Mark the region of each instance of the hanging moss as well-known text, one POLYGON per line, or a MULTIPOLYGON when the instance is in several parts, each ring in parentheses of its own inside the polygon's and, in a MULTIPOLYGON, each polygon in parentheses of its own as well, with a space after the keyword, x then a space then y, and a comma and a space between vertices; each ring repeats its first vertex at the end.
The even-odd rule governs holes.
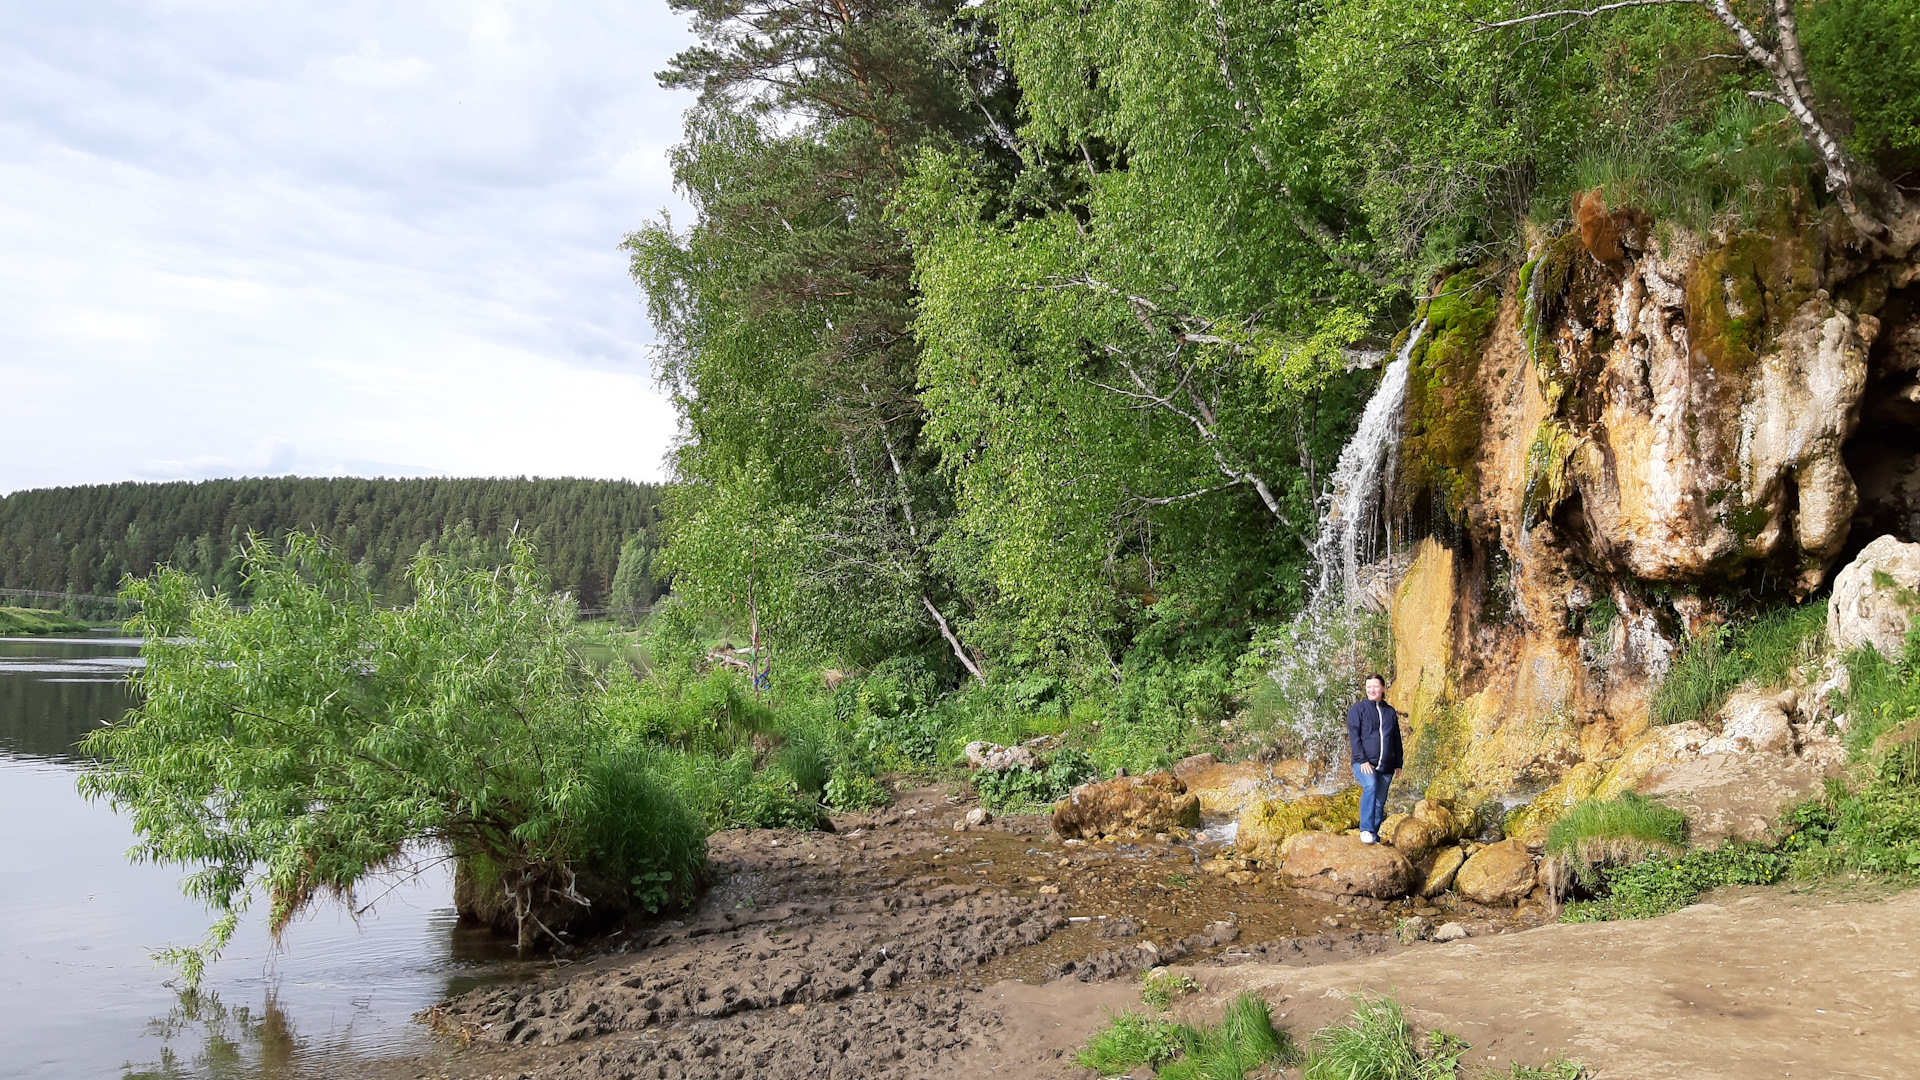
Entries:
POLYGON ((1814 296, 1819 284, 1818 250, 1808 243, 1793 221, 1781 219, 1764 230, 1737 234, 1726 243, 1702 254, 1687 283, 1688 332, 1691 345, 1718 375, 1738 378, 1756 363, 1771 334, 1780 331, 1800 305, 1814 296))
POLYGON ((1570 464, 1577 442, 1574 434, 1558 421, 1546 419, 1537 427, 1529 447, 1526 464, 1523 511, 1524 527, 1530 528, 1533 524, 1549 516, 1573 491, 1570 464))
POLYGON ((1486 412, 1478 390, 1478 366, 1483 347, 1498 315, 1498 295, 1482 273, 1470 269, 1448 278, 1423 310, 1429 328, 1413 352, 1409 381, 1406 434, 1401 450, 1409 491, 1432 490, 1447 507, 1465 507, 1477 490, 1476 462, 1486 412))

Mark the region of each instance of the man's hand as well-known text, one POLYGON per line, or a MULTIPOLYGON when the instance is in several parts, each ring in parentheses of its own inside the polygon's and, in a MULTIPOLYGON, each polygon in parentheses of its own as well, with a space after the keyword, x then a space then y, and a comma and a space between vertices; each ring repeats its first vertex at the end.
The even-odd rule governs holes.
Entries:
POLYGON ((1362 762, 1360 765, 1360 769, 1364 774, 1371 775, 1374 771, 1372 764, 1367 762, 1362 762))

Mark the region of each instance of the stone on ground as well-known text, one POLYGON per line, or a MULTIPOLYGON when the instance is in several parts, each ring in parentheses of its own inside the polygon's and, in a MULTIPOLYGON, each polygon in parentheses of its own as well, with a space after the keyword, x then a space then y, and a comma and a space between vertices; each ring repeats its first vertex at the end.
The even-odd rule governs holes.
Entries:
POLYGON ((1464 939, 1472 936, 1470 930, 1464 925, 1456 921, 1445 923, 1432 934, 1431 940, 1438 942, 1450 942, 1464 939))
POLYGON ((1163 772, 1137 777, 1123 777, 1084 786, 1054 806, 1051 826, 1063 839, 1088 838, 1108 835, 1135 836, 1198 827, 1200 810, 1198 797, 1188 794, 1184 784, 1170 773, 1163 772))
POLYGON ((1357 827, 1360 790, 1356 784, 1334 795, 1314 795, 1292 800, 1276 798, 1258 799, 1248 806, 1239 818, 1235 846, 1242 854, 1271 857, 1289 836, 1307 832, 1340 832, 1357 827))
POLYGON ((1828 638, 1841 653, 1868 643, 1891 661, 1899 658, 1904 648, 1905 638, 1916 607, 1920 607, 1920 543, 1906 543, 1889 534, 1875 539, 1836 576, 1828 605, 1828 638))
POLYGON ((1405 895, 1414 876, 1411 865, 1403 854, 1388 845, 1362 843, 1356 836, 1310 832, 1295 834, 1287 843, 1281 873, 1287 883, 1298 888, 1337 895, 1362 896, 1377 899, 1394 899, 1405 895))
POLYGON ((1453 886, 1457 873, 1466 860, 1464 849, 1451 845, 1436 852, 1420 886, 1419 895, 1425 898, 1434 898, 1444 893, 1453 886))
POLYGON ((1513 905, 1526 896, 1536 885, 1536 873, 1534 861, 1525 844, 1516 839, 1509 839, 1483 848, 1466 860, 1455 876, 1454 887, 1458 892, 1477 902, 1490 905, 1513 905))

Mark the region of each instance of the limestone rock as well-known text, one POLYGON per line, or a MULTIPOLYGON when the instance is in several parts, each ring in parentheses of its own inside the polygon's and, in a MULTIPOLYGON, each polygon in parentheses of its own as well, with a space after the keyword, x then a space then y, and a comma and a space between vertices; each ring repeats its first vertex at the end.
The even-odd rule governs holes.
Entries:
POLYGON ((1002 771, 1015 767, 1037 768, 1039 763, 1033 752, 1024 746, 1006 747, 977 739, 964 747, 963 754, 970 767, 988 771, 1002 771))
POLYGON ((1484 847, 1467 859, 1457 873, 1454 883, 1456 890, 1476 902, 1492 905, 1511 905, 1525 897, 1537 884, 1534 860, 1524 844, 1514 838, 1484 847))
POLYGON ((1460 815, 1456 815, 1445 804, 1429 798, 1423 798, 1416 803, 1412 812, 1412 817, 1431 826, 1442 840, 1451 840, 1459 838, 1465 831, 1466 827, 1460 815))
MULTIPOLYGON (((1214 815, 1239 815, 1248 803, 1277 783, 1270 778, 1267 766, 1251 761, 1232 764, 1211 764, 1183 775, 1176 770, 1176 775, 1186 783, 1188 792, 1197 796, 1203 813, 1214 815)), ((1182 765, 1196 760, 1190 757, 1182 765)), ((1198 755, 1208 759, 1212 755, 1198 755)))
POLYGON ((1457 873, 1466 860, 1466 852, 1458 847, 1449 847, 1438 850, 1419 888, 1419 895, 1424 898, 1434 898, 1446 892, 1454 883, 1457 873))
POLYGON ((983 807, 975 807, 968 812, 965 817, 965 822, 968 826, 979 827, 991 823, 994 819, 993 814, 983 807))
POLYGON ((1399 920, 1395 928, 1395 936, 1401 945, 1410 945, 1426 938, 1432 933, 1432 924, 1423 916, 1415 915, 1399 920))
POLYGON ((1356 784, 1332 796, 1314 795, 1292 800, 1277 798, 1260 799, 1249 805, 1239 818, 1235 844, 1238 851, 1258 857, 1276 850, 1289 836, 1309 832, 1340 832, 1357 827, 1360 790, 1356 784))
POLYGON ((1875 538, 1836 578, 1828 605, 1828 637, 1838 651, 1844 652, 1868 643, 1890 660, 1899 658, 1904 648, 1906 634, 1915 610, 1920 608, 1920 543, 1905 543, 1890 535, 1875 538))
POLYGON ((1190 783, 1194 777, 1219 764, 1217 757, 1210 752, 1193 755, 1183 759, 1174 765, 1172 770, 1177 779, 1190 783))
POLYGON ((1472 936, 1470 930, 1463 924, 1456 921, 1444 924, 1432 934, 1432 940, 1438 942, 1450 942, 1465 939, 1472 936))
POLYGON ((1777 693, 1739 691, 1731 695, 1721 711, 1722 732, 1701 747, 1701 754, 1751 752, 1774 755, 1791 754, 1795 746, 1790 716, 1797 705, 1798 697, 1793 690, 1777 693))
POLYGON ((1393 899, 1406 895, 1413 876, 1412 867, 1403 854, 1387 845, 1363 845, 1356 836, 1321 833, 1300 833, 1291 838, 1280 872, 1288 883, 1299 888, 1341 895, 1362 896, 1377 899, 1393 899))
POLYGON ((1197 797, 1187 793, 1184 784, 1170 773, 1160 772, 1138 777, 1123 777, 1084 786, 1053 807, 1052 829, 1064 838, 1082 838, 1106 835, 1153 834, 1179 828, 1195 828, 1199 822, 1200 805, 1197 797))
POLYGON ((1399 822, 1390 834, 1390 844, 1411 859, 1416 859, 1445 840, 1445 834, 1428 821, 1409 815, 1399 822))

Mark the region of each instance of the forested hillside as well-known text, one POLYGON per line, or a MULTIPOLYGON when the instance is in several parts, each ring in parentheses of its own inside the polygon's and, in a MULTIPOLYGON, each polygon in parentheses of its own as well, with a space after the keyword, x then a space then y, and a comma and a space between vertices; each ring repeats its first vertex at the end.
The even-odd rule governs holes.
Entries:
POLYGON ((1920 5, 1910 0, 1615 4, 1587 12, 1526 0, 1271 0, 1245 3, 896 0, 680 0, 702 40, 661 76, 698 93, 673 167, 698 216, 684 226, 661 218, 628 238, 686 428, 676 470, 689 484, 669 555, 690 603, 740 614, 751 556, 761 622, 786 647, 912 671, 932 685, 1048 678, 1081 694, 1120 695, 1116 716, 1174 726, 1227 712, 1273 631, 1309 594, 1310 558, 1336 458, 1388 355, 1425 319, 1397 482, 1412 491, 1396 539, 1459 529, 1475 483, 1468 464, 1486 407, 1465 386, 1466 363, 1490 327, 1501 282, 1557 238, 1580 234, 1573 203, 1639 208, 1668 227, 1721 236, 1831 209, 1869 243, 1891 243, 1920 154, 1920 5))
POLYGON ((608 606, 625 544, 633 564, 626 603, 647 603, 659 589, 645 569, 661 517, 662 489, 652 485, 596 480, 262 478, 164 483, 129 483, 21 491, 0 499, 0 587, 111 596, 126 574, 144 576, 163 563, 187 571, 208 588, 240 589, 237 546, 250 533, 276 539, 293 530, 313 530, 333 541, 377 592, 399 600, 404 594, 403 571, 425 543, 447 540, 497 545, 513 527, 538 537, 540 556, 556 587, 571 590, 584 607, 608 606))

